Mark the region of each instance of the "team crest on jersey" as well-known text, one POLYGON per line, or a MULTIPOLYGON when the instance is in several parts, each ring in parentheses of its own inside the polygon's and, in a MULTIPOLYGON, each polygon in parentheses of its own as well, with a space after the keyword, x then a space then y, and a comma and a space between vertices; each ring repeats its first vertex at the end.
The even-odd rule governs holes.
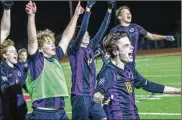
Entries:
POLYGON ((98 84, 98 85, 102 85, 103 86, 106 80, 104 79, 106 78, 101 78, 98 84))
POLYGON ((25 62, 24 67, 27 68, 28 66, 27 62, 26 64, 25 62))
POLYGON ((88 65, 92 63, 92 58, 89 58, 88 61, 88 65))
POLYGON ((2 80, 4 81, 8 81, 8 78, 5 76, 1 76, 2 80))
POLYGON ((19 70, 18 72, 18 76, 21 76, 21 72, 19 70))
POLYGON ((128 31, 133 32, 134 32, 134 28, 132 28, 128 31))

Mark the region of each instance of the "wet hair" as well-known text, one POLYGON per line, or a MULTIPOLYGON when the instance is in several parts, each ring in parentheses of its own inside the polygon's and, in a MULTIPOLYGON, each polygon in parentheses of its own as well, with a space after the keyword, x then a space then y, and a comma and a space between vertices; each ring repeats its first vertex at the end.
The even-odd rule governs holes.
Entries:
POLYGON ((120 16, 122 10, 124 9, 128 9, 130 12, 130 8, 127 6, 122 6, 116 10, 116 15, 117 17, 120 16))
POLYGON ((46 39, 47 37, 51 39, 52 42, 55 42, 54 34, 55 35, 51 30, 47 29, 44 30, 40 31, 37 32, 37 33, 38 47, 41 48, 44 44, 45 43, 48 41, 46 39))
POLYGON ((123 31, 117 31, 113 32, 110 32, 104 39, 102 43, 102 44, 104 51, 108 53, 111 57, 112 58, 116 57, 115 56, 113 53, 113 51, 119 50, 118 49, 118 45, 117 47, 118 42, 117 41, 122 38, 124 37, 128 37, 129 39, 129 36, 127 32, 123 31))
POLYGON ((3 60, 3 53, 4 55, 7 51, 7 48, 10 46, 14 46, 16 44, 10 39, 8 39, 4 41, 2 42, 4 43, 0 44, 0 60, 3 60))

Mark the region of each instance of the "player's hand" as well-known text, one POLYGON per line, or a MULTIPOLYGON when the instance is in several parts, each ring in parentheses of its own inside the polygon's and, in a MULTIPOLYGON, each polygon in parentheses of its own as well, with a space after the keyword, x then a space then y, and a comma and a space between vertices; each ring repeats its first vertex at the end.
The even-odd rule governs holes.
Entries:
POLYGON ((7 10, 11 9, 12 5, 13 5, 13 1, 11 0, 2 0, 2 4, 3 4, 5 10, 7 10))
POLYGON ((28 4, 26 6, 25 10, 28 15, 34 15, 36 13, 37 9, 36 4, 30 0, 28 4))
POLYGON ((104 97, 100 92, 96 92, 94 95, 94 100, 93 101, 98 104, 102 104, 102 102, 104 98, 104 97))
POLYGON ((97 1, 89 0, 87 1, 87 5, 85 5, 89 8, 92 8, 96 2, 97 1))
POLYGON ((103 100, 102 103, 104 105, 109 105, 109 104, 111 100, 110 96, 107 100, 103 100))
POLYGON ((112 0, 108 1, 108 8, 111 9, 115 6, 115 0, 112 0))
POLYGON ((79 0, 79 1, 75 10, 74 16, 75 15, 79 16, 79 15, 83 14, 84 10, 84 8, 82 8, 81 3, 81 1, 79 0))
POLYGON ((175 41, 175 38, 172 36, 165 36, 165 40, 170 41, 175 41))

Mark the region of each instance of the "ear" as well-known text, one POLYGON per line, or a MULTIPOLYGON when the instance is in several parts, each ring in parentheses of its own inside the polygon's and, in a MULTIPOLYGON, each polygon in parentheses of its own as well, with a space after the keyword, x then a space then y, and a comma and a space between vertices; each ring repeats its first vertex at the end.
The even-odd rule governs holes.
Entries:
POLYGON ((7 57, 7 56, 4 52, 3 57, 5 60, 7 57))
POLYGON ((122 20, 122 17, 120 16, 116 17, 119 19, 117 20, 122 20))
POLYGON ((119 51, 118 50, 114 50, 112 53, 115 55, 113 56, 118 56, 119 55, 119 51))

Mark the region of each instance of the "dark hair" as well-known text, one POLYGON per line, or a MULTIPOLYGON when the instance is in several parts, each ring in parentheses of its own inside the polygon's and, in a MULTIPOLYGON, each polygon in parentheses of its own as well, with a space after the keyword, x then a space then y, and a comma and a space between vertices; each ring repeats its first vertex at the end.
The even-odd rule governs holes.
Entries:
POLYGON ((104 39, 102 43, 102 44, 104 51, 108 53, 111 57, 112 58, 116 56, 113 54, 113 50, 114 51, 118 50, 117 43, 117 41, 121 38, 126 37, 130 38, 127 32, 123 31, 117 31, 113 32, 110 32, 104 39))

